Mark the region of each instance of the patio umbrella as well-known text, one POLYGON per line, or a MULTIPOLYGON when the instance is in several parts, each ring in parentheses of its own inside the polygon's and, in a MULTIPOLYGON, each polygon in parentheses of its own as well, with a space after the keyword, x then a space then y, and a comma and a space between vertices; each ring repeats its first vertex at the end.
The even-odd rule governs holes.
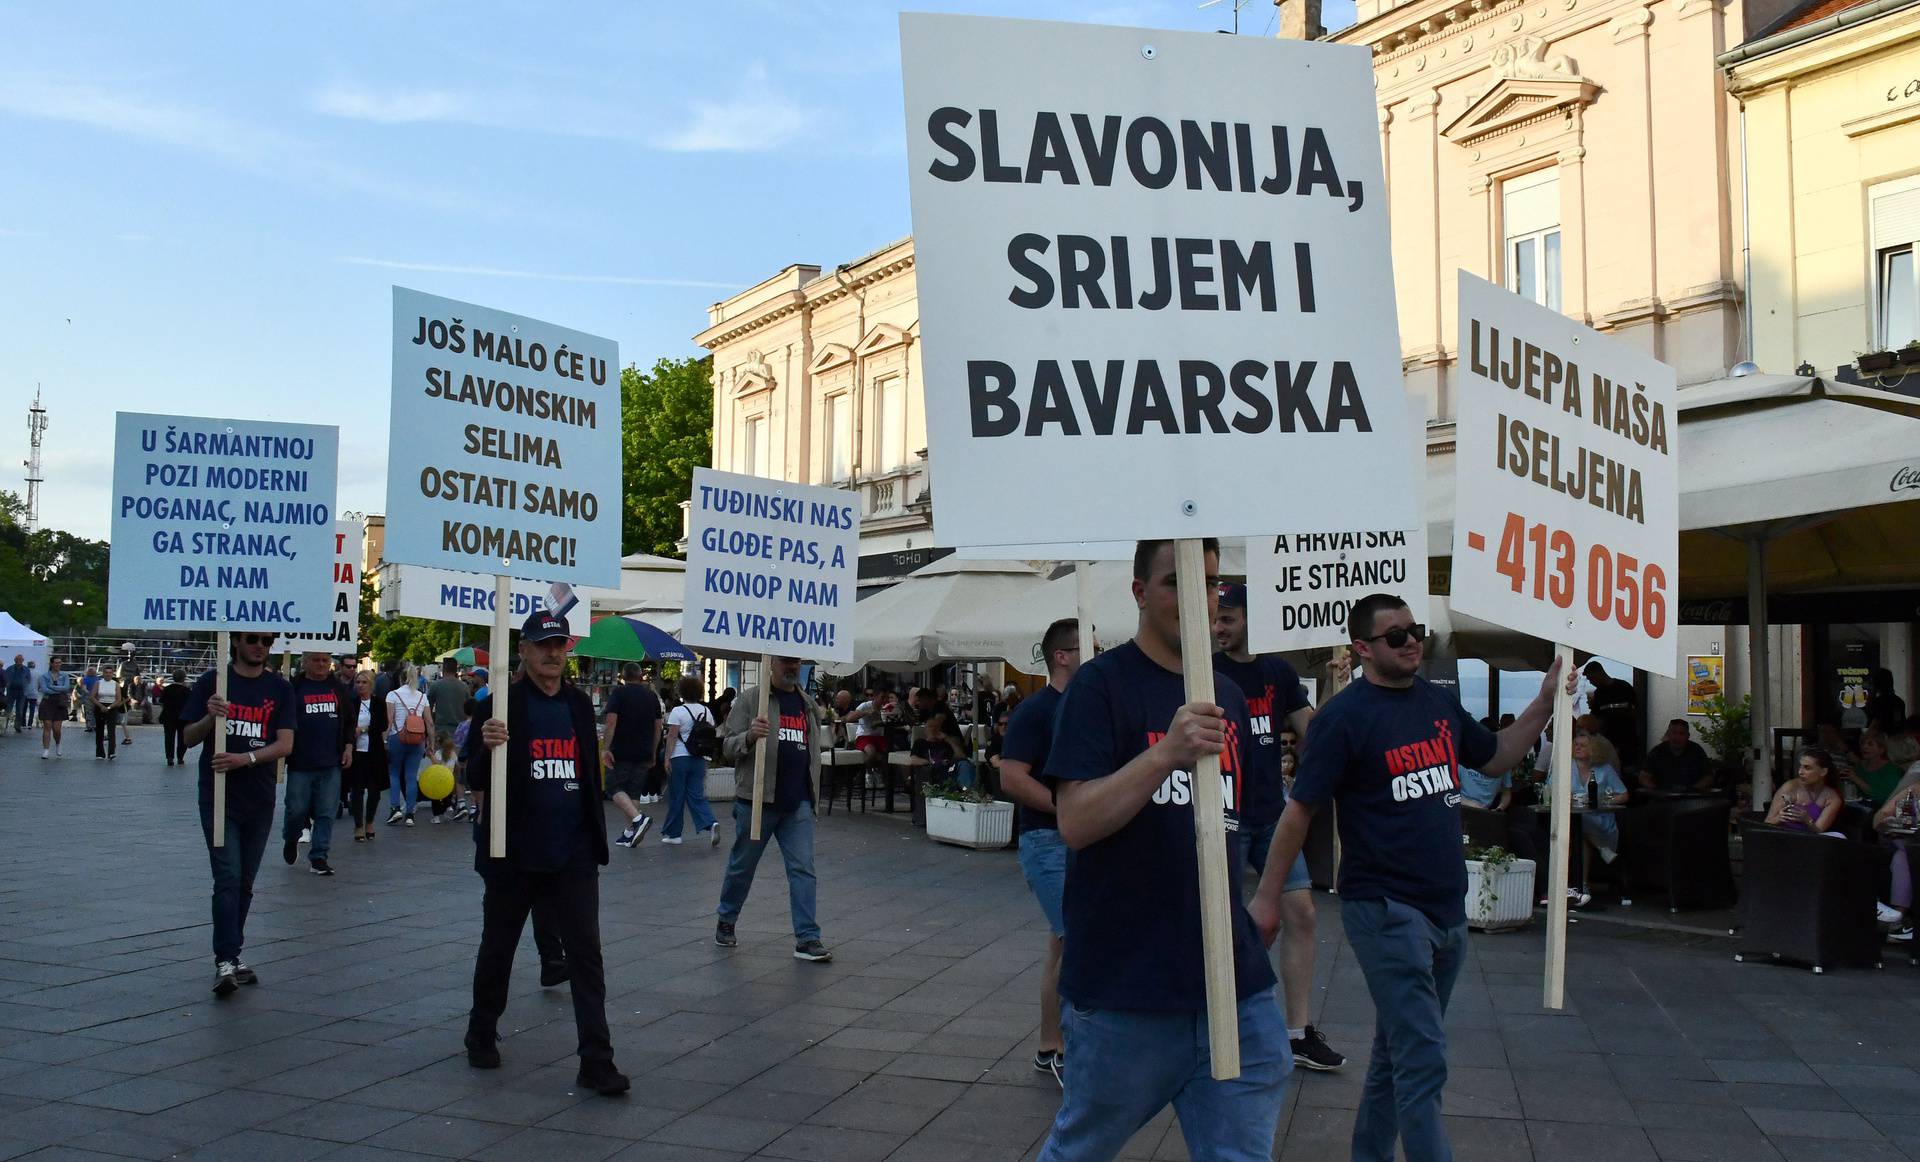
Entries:
POLYGON ((442 654, 439 660, 444 661, 450 659, 463 666, 490 666, 488 650, 469 646, 463 646, 442 654))
POLYGON ((980 561, 946 557, 921 568, 903 580, 859 602, 855 605, 855 661, 850 664, 828 664, 823 667, 829 674, 844 675, 870 663, 885 669, 914 670, 945 661, 990 660, 999 655, 985 652, 953 652, 940 644, 939 630, 973 609, 998 607, 1046 583, 1045 572, 1023 561, 980 561))
POLYGON ((691 662, 695 660, 695 653, 651 624, 632 617, 609 615, 594 620, 589 635, 577 640, 573 648, 575 655, 618 661, 672 661, 691 662))

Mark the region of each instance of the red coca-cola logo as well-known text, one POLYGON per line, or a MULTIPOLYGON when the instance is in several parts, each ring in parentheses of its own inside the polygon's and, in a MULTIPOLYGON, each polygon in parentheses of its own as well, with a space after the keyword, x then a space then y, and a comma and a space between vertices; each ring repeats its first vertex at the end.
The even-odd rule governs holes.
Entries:
POLYGON ((1909 466, 1898 469, 1890 481, 1889 490, 1894 491, 1920 490, 1920 467, 1909 466))

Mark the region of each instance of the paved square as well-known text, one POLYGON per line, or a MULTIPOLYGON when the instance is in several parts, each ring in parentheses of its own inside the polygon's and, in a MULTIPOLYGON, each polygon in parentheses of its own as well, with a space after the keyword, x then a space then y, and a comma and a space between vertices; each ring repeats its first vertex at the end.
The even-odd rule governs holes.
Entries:
MULTIPOLYGON (((566 989, 540 990, 530 940, 523 941, 497 1073, 469 1070, 460 1045, 480 916, 468 829, 426 823, 358 845, 340 828, 331 880, 283 865, 271 843, 256 888, 247 952, 263 983, 221 1003, 211 997, 207 862, 195 812, 192 768, 164 768, 157 727, 139 727, 117 763, 95 762, 89 735, 71 731, 64 760, 43 763, 25 735, 0 742, 0 1158, 404 1158, 725 1160, 751 1156, 839 1162, 1010 1162, 1035 1156, 1058 1103, 1054 1083, 1030 1069, 1043 927, 1010 852, 974 853, 933 844, 899 817, 838 811, 820 821, 820 912, 833 964, 793 961, 780 862, 765 860, 732 952, 710 942, 723 854, 698 844, 619 851, 601 883, 614 1047, 635 1089, 611 1101, 572 1089, 574 1038, 566 989)), ((1725 938, 1588 921, 1572 932, 1567 1013, 1539 1008, 1540 933, 1476 936, 1451 1009, 1450 1129, 1460 1159, 1920 1159, 1920 972, 1895 956, 1884 970, 1827 973, 1733 962, 1725 938)), ((1373 1019, 1367 993, 1341 941, 1337 898, 1322 893, 1317 1022, 1352 1060, 1340 1075, 1294 1075, 1275 1153, 1288 1159, 1343 1159, 1373 1019)), ((1129 1158, 1186 1158, 1170 1114, 1140 1132, 1129 1158)))

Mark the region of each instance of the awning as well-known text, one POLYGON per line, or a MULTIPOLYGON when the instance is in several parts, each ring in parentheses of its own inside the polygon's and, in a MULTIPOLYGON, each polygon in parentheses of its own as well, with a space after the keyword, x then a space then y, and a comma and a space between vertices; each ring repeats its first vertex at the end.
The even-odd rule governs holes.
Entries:
POLYGON ((975 561, 948 556, 923 567, 888 589, 858 602, 854 607, 856 660, 851 664, 830 664, 823 667, 831 674, 849 674, 866 665, 910 671, 943 662, 997 658, 996 654, 956 653, 942 649, 937 640, 938 631, 977 609, 997 607, 1045 584, 1045 573, 1030 563, 1014 561, 975 561))

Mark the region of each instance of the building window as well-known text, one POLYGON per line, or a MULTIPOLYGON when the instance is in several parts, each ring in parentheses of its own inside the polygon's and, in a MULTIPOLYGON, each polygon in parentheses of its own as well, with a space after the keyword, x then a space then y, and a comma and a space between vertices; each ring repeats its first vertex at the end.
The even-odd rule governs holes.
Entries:
POLYGON ((850 397, 846 392, 826 397, 824 402, 822 463, 824 475, 823 483, 831 483, 847 480, 851 474, 852 439, 850 397))
POLYGON ((1877 186, 1868 193, 1874 261, 1874 334, 1876 350, 1896 350, 1909 343, 1920 341, 1920 262, 1915 259, 1920 247, 1920 177, 1877 186))
POLYGON ((1504 241, 1504 280, 1506 288, 1554 311, 1561 310, 1561 238, 1559 216, 1560 206, 1557 169, 1549 168, 1506 180, 1502 185, 1502 226, 1504 241))
POLYGON ((888 472, 905 464, 905 434, 906 420, 901 379, 896 375, 876 381, 872 388, 872 405, 870 423, 875 453, 874 472, 888 472))
POLYGON ((741 454, 739 471, 745 474, 767 477, 768 443, 765 416, 756 416, 745 419, 742 429, 741 454))

